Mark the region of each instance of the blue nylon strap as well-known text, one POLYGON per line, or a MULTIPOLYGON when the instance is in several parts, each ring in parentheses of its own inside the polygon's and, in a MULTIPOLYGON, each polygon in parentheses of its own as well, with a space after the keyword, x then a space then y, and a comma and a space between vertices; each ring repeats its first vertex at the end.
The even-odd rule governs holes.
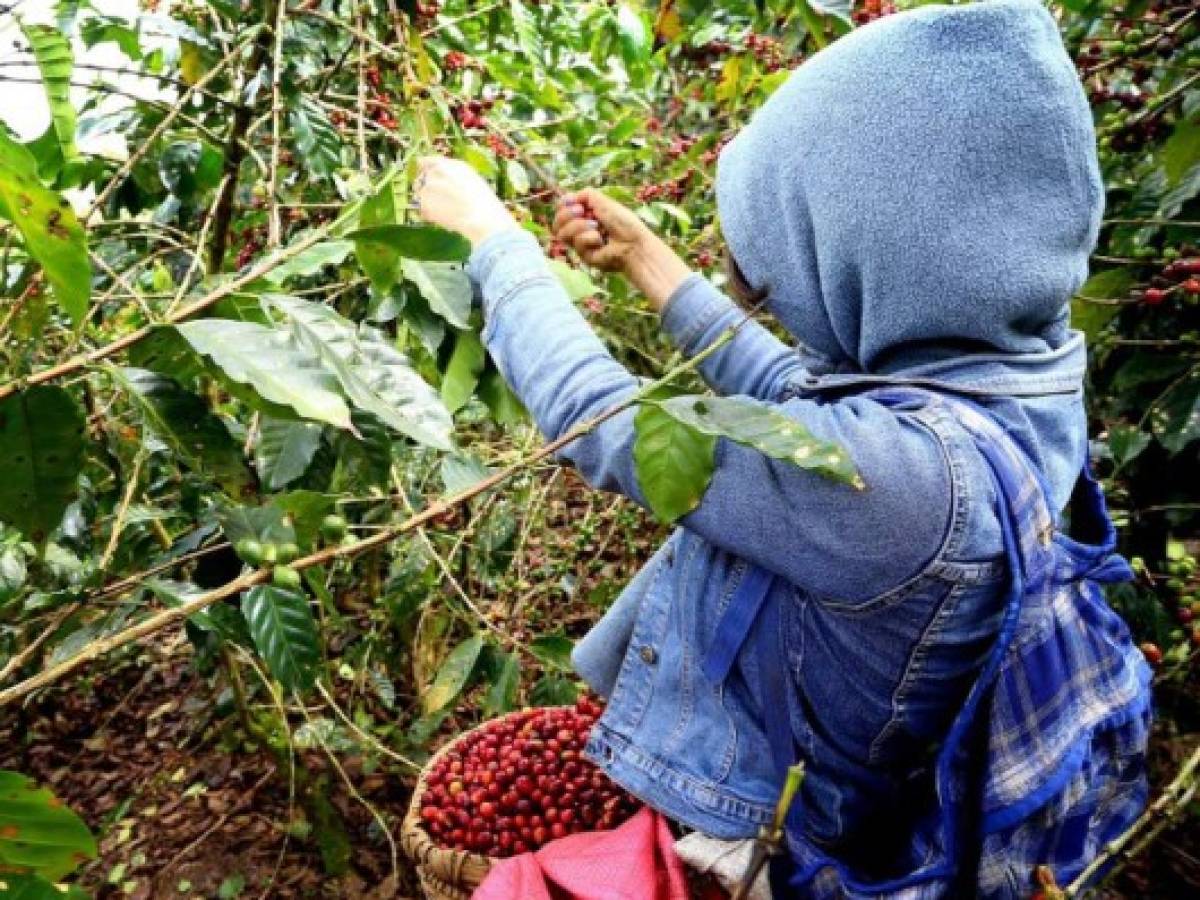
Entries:
POLYGON ((745 643, 770 591, 770 585, 774 576, 769 572, 753 564, 747 563, 747 569, 730 602, 717 625, 713 643, 706 653, 702 665, 702 671, 707 680, 716 687, 726 680, 736 661, 740 650, 745 643))

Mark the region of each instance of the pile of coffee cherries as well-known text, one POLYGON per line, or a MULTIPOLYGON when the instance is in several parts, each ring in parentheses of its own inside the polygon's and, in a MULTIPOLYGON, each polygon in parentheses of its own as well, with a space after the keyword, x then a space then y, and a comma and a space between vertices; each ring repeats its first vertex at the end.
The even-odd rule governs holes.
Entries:
POLYGON ((528 709, 500 718, 460 740, 439 761, 427 777, 427 788, 420 802, 422 824, 437 843, 450 849, 470 851, 491 857, 506 857, 536 850, 548 842, 578 832, 611 829, 626 820, 639 808, 638 802, 581 755, 588 736, 602 709, 592 697, 581 697, 574 706, 528 709))

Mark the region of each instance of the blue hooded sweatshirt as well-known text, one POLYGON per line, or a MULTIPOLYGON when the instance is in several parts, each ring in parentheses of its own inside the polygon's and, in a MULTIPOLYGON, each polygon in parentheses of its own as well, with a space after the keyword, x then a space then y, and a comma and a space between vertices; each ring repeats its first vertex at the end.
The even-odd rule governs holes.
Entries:
MULTIPOLYGON (((938 804, 931 762, 994 644, 1004 616, 1007 567, 993 475, 973 439, 943 404, 889 406, 868 393, 882 386, 914 386, 951 396, 970 396, 1013 439, 1044 489, 1050 516, 1063 511, 1085 461, 1084 339, 1068 325, 1069 298, 1084 280, 1103 205, 1090 112, 1052 18, 1033 0, 998 0, 960 7, 931 6, 880 20, 839 40, 799 68, 719 157, 717 209, 727 243, 750 284, 767 290, 767 308, 795 339, 784 345, 698 274, 688 278, 667 302, 663 327, 685 354, 696 354, 736 324, 736 337, 703 362, 699 371, 717 392, 762 402, 848 450, 867 487, 861 492, 722 438, 709 491, 574 653, 577 671, 609 701, 588 752, 617 782, 674 818, 717 837, 751 837, 771 816, 780 781, 768 751, 767 719, 786 714, 808 770, 801 797, 808 839, 860 865, 860 875, 885 879, 918 866, 932 851, 911 837, 938 804), (730 599, 754 570, 770 573, 772 600, 783 609, 783 659, 762 660, 749 648, 729 680, 713 685, 700 670, 730 599), (790 712, 767 708, 756 684, 764 666, 784 669, 797 704, 790 712)), ((613 358, 566 296, 532 236, 514 229, 477 246, 468 268, 484 300, 485 345, 548 439, 633 396, 640 382, 613 358)), ((633 462, 634 410, 607 419, 560 453, 592 484, 645 503, 633 462)), ((996 871, 992 882, 1028 885, 1029 873, 996 871)))

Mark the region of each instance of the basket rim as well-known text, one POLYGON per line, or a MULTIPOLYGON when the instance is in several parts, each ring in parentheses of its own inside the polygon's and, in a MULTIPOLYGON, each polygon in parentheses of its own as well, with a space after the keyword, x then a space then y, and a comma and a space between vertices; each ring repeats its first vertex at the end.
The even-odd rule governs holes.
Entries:
POLYGON ((485 721, 457 735, 434 751, 418 775, 401 828, 402 844, 410 859, 423 865, 428 865, 430 860, 448 861, 452 859, 460 863, 460 871, 465 872, 469 869, 478 869, 477 877, 481 880, 497 859, 471 851, 448 848, 436 843, 424 827, 420 816, 421 800, 428 787, 428 777, 437 764, 455 748, 475 733, 482 731, 497 722, 526 713, 531 710, 573 709, 573 706, 560 705, 547 707, 525 707, 485 721))

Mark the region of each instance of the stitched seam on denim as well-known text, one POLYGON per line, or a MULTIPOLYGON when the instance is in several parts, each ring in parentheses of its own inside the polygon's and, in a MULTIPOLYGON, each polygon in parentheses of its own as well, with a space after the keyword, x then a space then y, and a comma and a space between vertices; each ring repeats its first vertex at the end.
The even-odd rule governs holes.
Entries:
POLYGON ((695 315, 695 319, 691 325, 687 327, 681 335, 679 341, 680 348, 686 352, 690 353, 694 352, 691 345, 727 307, 724 303, 718 302, 718 298, 709 298, 695 315))
POLYGON ((636 728, 649 705, 648 696, 653 686, 650 679, 646 679, 644 684, 637 679, 640 659, 637 646, 638 625, 647 614, 646 604, 652 600, 651 595, 660 575, 664 558, 653 562, 654 569, 647 581, 638 605, 638 611, 629 645, 622 660, 608 703, 608 709, 621 712, 625 721, 621 723, 636 728), (630 708, 629 699, 639 700, 641 705, 630 708), (639 688, 643 689, 638 695, 639 688))
POLYGON ((603 734, 594 734, 592 739, 598 749, 606 748, 614 753, 609 759, 596 759, 590 747, 586 755, 607 771, 611 770, 618 761, 660 782, 665 777, 675 784, 669 785, 699 807, 724 815, 740 818, 757 824, 769 821, 774 811, 765 806, 760 806, 731 795, 676 768, 665 760, 644 751, 633 742, 607 728, 603 734))
POLYGON ((552 285, 556 283, 554 276, 546 272, 542 271, 517 277, 515 281, 510 284, 505 285, 497 299, 491 305, 489 318, 494 319, 498 316, 505 304, 516 294, 525 288, 537 283, 546 283, 552 285))
POLYGON ((930 646, 941 632, 965 592, 965 585, 953 585, 939 604, 937 610, 915 643, 905 667, 904 673, 893 691, 891 702, 892 714, 871 743, 868 753, 869 764, 877 764, 885 742, 900 728, 903 714, 902 706, 912 690, 915 683, 923 674, 930 646))
MULTIPOLYGON (((680 708, 675 725, 663 744, 664 751, 669 748, 674 748, 683 737, 695 708, 695 699, 694 684, 696 677, 692 660, 693 652, 692 641, 683 639, 680 679, 681 697, 680 708)), ((680 572, 691 572, 691 564, 699 550, 699 540, 692 542, 686 557, 681 560, 681 565, 674 571, 677 582, 680 572)))
POLYGON ((862 603, 850 604, 840 600, 818 596, 810 592, 808 596, 827 610, 844 618, 859 618, 879 613, 898 604, 926 585, 930 578, 940 575, 947 555, 961 543, 968 519, 970 497, 961 463, 948 446, 948 434, 932 423, 935 418, 944 426, 945 422, 941 412, 931 405, 903 413, 924 426, 932 433, 943 454, 950 480, 950 520, 941 544, 928 564, 904 582, 888 591, 862 603))

